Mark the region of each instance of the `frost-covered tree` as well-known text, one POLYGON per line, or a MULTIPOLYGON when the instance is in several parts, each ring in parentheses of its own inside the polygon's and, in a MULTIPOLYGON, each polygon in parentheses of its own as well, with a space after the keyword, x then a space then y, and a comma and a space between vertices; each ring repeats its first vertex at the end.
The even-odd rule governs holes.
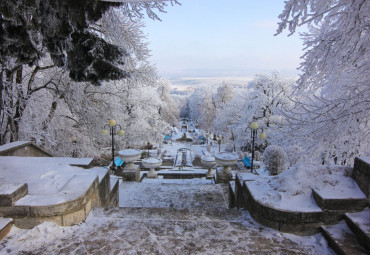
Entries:
POLYGON ((171 96, 170 97, 171 84, 168 80, 160 79, 158 82, 158 91, 162 105, 162 106, 159 107, 159 115, 160 113, 162 119, 166 122, 173 126, 176 126, 178 122, 180 113, 179 114, 179 109, 175 104, 171 96))
POLYGON ((114 44, 108 42, 102 37, 97 36, 90 28, 92 24, 96 23, 106 11, 115 6, 122 6, 121 10, 129 17, 141 15, 141 11, 146 10, 149 16, 153 18, 158 18, 153 11, 157 9, 162 12, 166 3, 162 2, 150 3, 130 3, 126 4, 111 2, 92 0, 66 1, 62 0, 41 0, 37 1, 16 0, 12 1, 0 1, 0 66, 7 71, 18 69, 23 65, 35 65, 45 54, 49 54, 55 66, 68 68, 71 79, 78 82, 87 81, 98 84, 103 80, 115 80, 123 78, 129 75, 121 67, 125 62, 126 51, 114 44))
POLYGON ((221 86, 217 88, 217 91, 215 97, 214 95, 214 100, 216 107, 217 108, 219 109, 223 107, 223 106, 231 101, 233 97, 233 87, 225 82, 223 82, 221 86))
MULTIPOLYGON (((163 134, 170 124, 166 121, 174 116, 169 116, 175 108, 167 109, 171 106, 171 102, 166 100, 169 92, 166 86, 162 86, 158 79, 155 69, 148 63, 149 51, 145 42, 146 37, 141 30, 142 22, 133 23, 130 19, 119 16, 122 12, 110 9, 91 29, 99 36, 103 37, 109 42, 117 44, 129 53, 123 70, 130 72, 130 77, 124 80, 107 82, 100 86, 95 86, 88 82, 76 84, 69 76, 65 69, 55 67, 51 59, 44 58, 37 67, 23 68, 23 74, 16 87, 17 76, 9 77, 15 82, 4 81, 2 85, 10 85, 2 93, 4 101, 1 122, 1 133, 4 143, 20 139, 32 140, 57 155, 62 156, 71 155, 71 136, 77 137, 78 156, 95 156, 104 151, 109 152, 110 146, 110 139, 100 135, 100 131, 109 119, 115 119, 122 127, 126 133, 125 137, 117 139, 117 148, 142 145, 143 141, 163 139, 163 134), (11 126, 14 119, 19 126, 15 133, 11 126), (167 117, 164 113, 169 113, 167 117)), ((7 77, 4 72, 3 77, 7 77)))
MULTIPOLYGON (((237 138, 237 145, 245 145, 250 148, 251 143, 250 130, 246 130, 252 122, 257 122, 261 128, 263 128, 269 137, 268 142, 278 142, 283 140, 281 130, 284 126, 284 116, 281 112, 281 109, 291 104, 288 98, 290 94, 290 89, 293 83, 291 79, 286 78, 275 72, 270 75, 262 74, 257 75, 249 84, 248 87, 238 90, 232 101, 231 101, 218 111, 215 123, 224 132, 230 132, 229 129, 232 128, 234 134, 237 138)), ((266 145, 266 140, 261 139, 257 139, 256 144, 256 149, 263 149, 266 145)))
POLYGON ((370 46, 369 41, 370 35, 369 24, 370 0, 339 0, 335 1, 319 0, 290 0, 285 2, 285 8, 279 17, 281 19, 277 33, 281 33, 284 29, 288 29, 293 34, 300 25, 308 25, 309 31, 303 34, 303 38, 306 49, 300 69, 302 73, 297 83, 296 95, 293 99, 296 104, 294 110, 287 113, 289 125, 292 129, 290 134, 295 136, 294 141, 299 141, 305 152, 310 154, 310 159, 321 158, 322 153, 330 154, 338 159, 338 163, 347 164, 352 164, 355 156, 368 154, 370 150, 369 146, 370 140, 369 128, 370 96, 370 46))
POLYGON ((214 99, 209 91, 205 91, 198 106, 199 116, 198 123, 199 127, 205 130, 213 130, 213 126, 214 120, 216 116, 217 110, 214 99))

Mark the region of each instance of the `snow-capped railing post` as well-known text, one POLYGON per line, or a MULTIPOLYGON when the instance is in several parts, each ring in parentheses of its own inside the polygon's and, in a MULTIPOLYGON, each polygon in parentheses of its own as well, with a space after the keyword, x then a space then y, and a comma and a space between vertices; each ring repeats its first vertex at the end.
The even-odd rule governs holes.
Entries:
POLYGON ((101 134, 104 135, 108 135, 108 131, 107 128, 109 128, 109 134, 111 135, 112 141, 112 169, 115 169, 114 150, 114 135, 116 134, 120 136, 124 136, 124 132, 119 124, 118 125, 114 119, 110 119, 108 124, 104 125, 104 130, 101 131, 101 134), (117 127, 119 127, 118 129, 117 131, 117 127))
MULTIPOLYGON (((262 139, 264 139, 266 138, 266 134, 264 132, 262 128, 259 128, 257 123, 256 122, 252 122, 249 127, 251 129, 252 147, 252 154, 251 167, 251 171, 253 174, 253 170, 254 152, 254 143, 257 136, 258 130, 262 131, 261 132, 259 137, 262 139)), ((257 171, 256 172, 255 170, 256 174, 258 174, 257 171)))

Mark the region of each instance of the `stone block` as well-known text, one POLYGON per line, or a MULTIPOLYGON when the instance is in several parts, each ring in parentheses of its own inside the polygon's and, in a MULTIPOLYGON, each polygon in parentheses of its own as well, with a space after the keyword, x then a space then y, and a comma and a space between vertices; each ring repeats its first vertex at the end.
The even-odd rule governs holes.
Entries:
POLYGON ((12 227, 13 223, 13 219, 9 218, 0 218, 0 241, 7 235, 12 227))
POLYGON ((30 217, 18 218, 14 218, 14 225, 19 228, 26 229, 30 229, 46 221, 55 223, 62 226, 62 217, 60 216, 54 216, 52 217, 30 217))
POLYGON ((110 189, 110 176, 108 170, 107 172, 102 179, 99 184, 99 192, 100 206, 104 206, 109 197, 110 189))
POLYGON ((8 207, 0 207, 0 217, 25 217, 30 216, 30 207, 28 206, 10 206, 8 207))
POLYGON ((227 172, 222 169, 217 169, 216 172, 216 183, 228 183, 232 180, 232 176, 231 171, 229 172, 227 172))
POLYGON ((63 215, 62 214, 63 226, 69 226, 74 225, 86 219, 85 208, 83 208, 75 212, 70 213, 63 215))
POLYGON ((358 158, 356 157, 355 159, 352 177, 357 183, 362 191, 366 196, 369 200, 370 198, 370 164, 369 160, 366 160, 362 158, 358 158))
POLYGON ((109 197, 106 204, 106 207, 118 207, 119 205, 119 181, 117 180, 111 191, 109 195, 109 197))
POLYGON ((122 176, 122 181, 133 181, 140 182, 140 168, 136 168, 138 169, 127 170, 123 170, 122 172, 115 173, 117 174, 115 175, 122 176))
POLYGON ((87 217, 92 209, 92 200, 89 200, 86 204, 85 209, 85 213, 86 217, 87 217))
POLYGON ((317 191, 313 189, 312 192, 315 201, 320 208, 324 210, 333 210, 354 211, 358 211, 362 210, 366 207, 367 207, 369 203, 367 198, 366 197, 360 198, 326 198, 322 196, 319 191, 317 191))
POLYGON ((28 186, 25 182, 25 184, 1 184, 0 187, 0 207, 3 206, 11 206, 18 200, 28 194, 28 186))

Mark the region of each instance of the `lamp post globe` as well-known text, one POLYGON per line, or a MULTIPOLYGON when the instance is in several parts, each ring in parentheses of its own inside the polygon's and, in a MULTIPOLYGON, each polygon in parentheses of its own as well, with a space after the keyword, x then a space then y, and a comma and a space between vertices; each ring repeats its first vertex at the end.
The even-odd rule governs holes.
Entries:
POLYGON ((250 128, 254 130, 258 129, 259 125, 257 124, 259 123, 253 122, 250 124, 250 128))
POLYGON ((116 126, 117 123, 116 122, 114 119, 109 120, 109 123, 108 124, 112 127, 116 126))

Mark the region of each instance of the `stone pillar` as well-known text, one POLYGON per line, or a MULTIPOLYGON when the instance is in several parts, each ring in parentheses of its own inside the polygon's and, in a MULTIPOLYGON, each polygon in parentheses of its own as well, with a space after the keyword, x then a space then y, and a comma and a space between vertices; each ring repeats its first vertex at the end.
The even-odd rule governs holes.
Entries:
POLYGON ((217 169, 216 172, 216 183, 230 183, 228 182, 232 180, 232 174, 230 168, 225 166, 220 169, 217 169))

